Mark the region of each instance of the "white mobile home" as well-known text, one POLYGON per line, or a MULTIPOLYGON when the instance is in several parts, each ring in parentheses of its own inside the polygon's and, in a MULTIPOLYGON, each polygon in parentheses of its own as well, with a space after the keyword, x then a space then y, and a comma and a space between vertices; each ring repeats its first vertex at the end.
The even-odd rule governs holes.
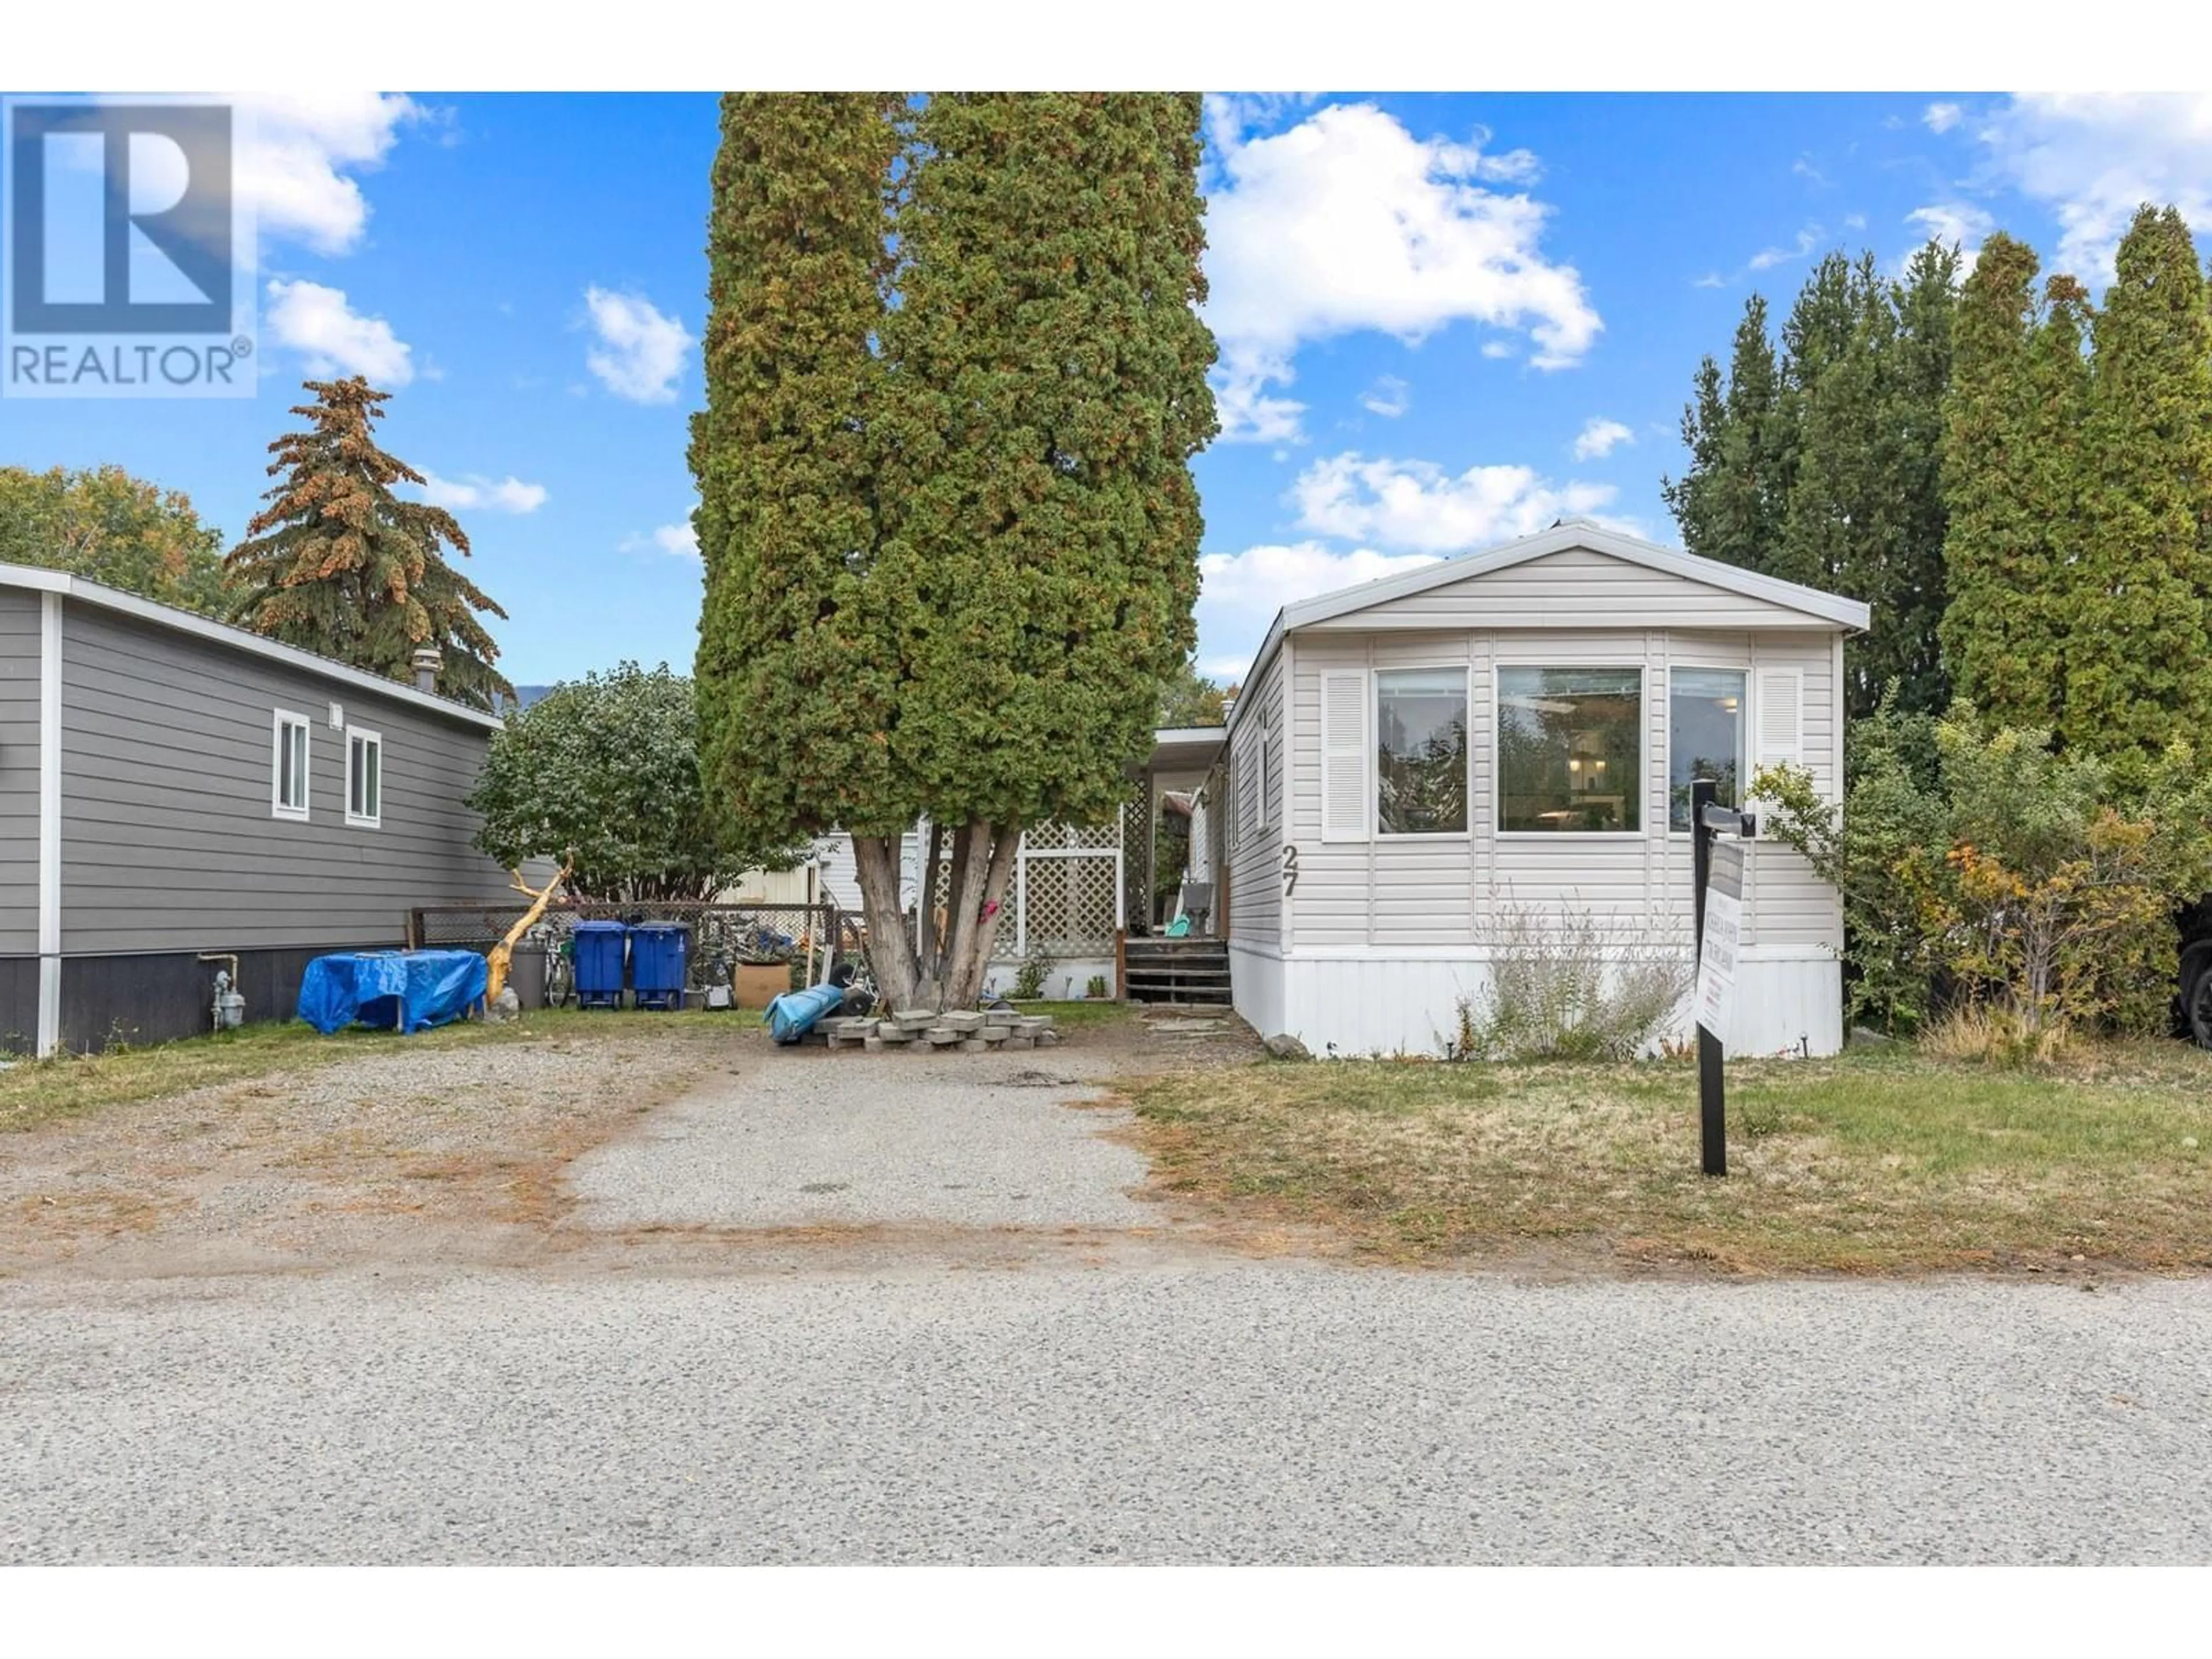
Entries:
MULTIPOLYGON (((1285 608, 1267 634, 1230 720, 1225 767, 1229 937, 1236 1007, 1262 1034, 1289 1032, 1318 1054, 1436 1053, 1455 1029, 1460 999, 1482 997, 1504 919, 1516 908, 1538 916, 1572 911, 1597 918, 1620 950, 1692 949, 1688 781, 1704 772, 1735 803, 1759 765, 1798 762, 1832 798, 1842 775, 1843 638, 1868 622, 1865 605, 1569 520, 1520 541, 1285 608)), ((1729 1042, 1733 1052, 1830 1054, 1841 1047, 1840 910, 1837 896, 1790 848, 1761 840, 1747 849, 1746 933, 1729 1042)))

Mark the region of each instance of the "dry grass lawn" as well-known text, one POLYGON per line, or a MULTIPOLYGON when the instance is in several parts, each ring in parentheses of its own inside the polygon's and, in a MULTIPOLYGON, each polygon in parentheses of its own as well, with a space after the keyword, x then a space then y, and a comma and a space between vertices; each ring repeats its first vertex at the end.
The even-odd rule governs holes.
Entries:
POLYGON ((1742 1273, 2133 1269, 2191 1273, 2212 1267, 2212 1056, 2172 1042, 2093 1047, 2034 1071, 1940 1062, 1906 1051, 1811 1062, 1739 1061, 1729 1065, 1729 1178, 1699 1176, 1695 1070, 1685 1064, 1506 1066, 1378 1062, 1257 1065, 1138 1081, 1127 1090, 1164 1187, 1261 1231, 1320 1233, 1357 1252, 1395 1259, 1535 1259, 1559 1253, 1633 1267, 1702 1266, 1742 1273))

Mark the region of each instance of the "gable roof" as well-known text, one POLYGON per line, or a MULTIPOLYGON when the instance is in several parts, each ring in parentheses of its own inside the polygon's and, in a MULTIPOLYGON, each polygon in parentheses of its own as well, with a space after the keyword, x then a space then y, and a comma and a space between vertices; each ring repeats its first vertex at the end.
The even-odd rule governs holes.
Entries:
POLYGON ((0 562, 0 587, 49 592, 275 662, 334 684, 374 693, 489 732, 501 728, 500 716, 304 649, 287 645, 250 631, 60 570, 0 562))
POLYGON ((1606 529, 1587 518, 1568 517, 1538 532, 1488 549, 1456 555, 1419 568, 1292 604, 1279 610, 1245 679, 1255 684, 1288 633, 1450 584, 1475 578, 1571 550, 1583 550, 1793 611, 1853 632, 1867 629, 1871 615, 1867 604, 1606 529))

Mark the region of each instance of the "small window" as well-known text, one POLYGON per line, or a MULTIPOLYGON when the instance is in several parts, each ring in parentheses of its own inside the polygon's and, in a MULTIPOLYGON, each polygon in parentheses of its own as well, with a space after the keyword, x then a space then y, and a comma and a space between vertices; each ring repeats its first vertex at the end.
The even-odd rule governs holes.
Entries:
POLYGON ((1504 832, 1632 833, 1641 830, 1641 671, 1635 668, 1560 668, 1507 667, 1498 671, 1498 829, 1504 832))
POLYGON ((272 817, 304 821, 310 816, 310 721, 306 717, 278 709, 273 717, 272 792, 272 817))
POLYGON ((346 820, 349 824, 375 828, 380 823, 381 769, 381 742, 380 733, 355 727, 348 732, 346 820))
POLYGON ((1469 826, 1468 805, 1467 677, 1462 669, 1383 671, 1376 673, 1377 830, 1386 835, 1465 833, 1469 826))
POLYGON ((1711 778, 1717 784, 1716 801, 1726 806, 1741 806, 1745 734, 1744 715, 1747 672, 1737 670, 1674 668, 1669 677, 1669 828, 1686 832, 1690 827, 1691 783, 1698 777, 1711 778))

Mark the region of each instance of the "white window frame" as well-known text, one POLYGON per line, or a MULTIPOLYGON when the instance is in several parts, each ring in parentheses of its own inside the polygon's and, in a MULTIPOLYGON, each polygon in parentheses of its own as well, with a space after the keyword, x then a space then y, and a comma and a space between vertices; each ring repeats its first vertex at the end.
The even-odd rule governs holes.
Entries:
POLYGON ((380 731, 349 726, 345 732, 345 822, 349 826, 373 829, 380 828, 382 791, 382 739, 380 731), (375 751, 374 811, 358 812, 355 810, 355 759, 357 744, 373 745, 375 751))
MULTIPOLYGON (((1665 666, 1668 701, 1663 757, 1668 835, 1686 837, 1690 828, 1675 829, 1672 823, 1672 809, 1674 726, 1672 716, 1674 676, 1677 671, 1738 673, 1743 676, 1744 687, 1738 714, 1738 793, 1747 797, 1751 776, 1756 769, 1754 730, 1752 724, 1753 702, 1756 694, 1754 669, 1747 659, 1731 661, 1672 658, 1665 666)), ((1740 810, 1749 810, 1739 802, 1740 810)))
POLYGON ((1472 664, 1462 661, 1398 662, 1375 665, 1368 673, 1366 717, 1369 736, 1366 744, 1367 806, 1370 836, 1377 844, 1471 841, 1476 819, 1474 733, 1472 724, 1475 706, 1472 664), (1413 832, 1384 831, 1380 822, 1380 698, 1385 677, 1411 673, 1445 674, 1456 672, 1461 676, 1466 736, 1466 775, 1464 785, 1468 822, 1463 830, 1413 832))
POLYGON ((1643 655, 1618 657, 1609 660, 1602 654, 1577 653, 1571 661, 1554 657, 1501 659, 1492 665, 1492 787, 1489 807, 1491 834, 1498 841, 1562 845, 1644 842, 1656 834, 1665 835, 1663 802, 1659 829, 1653 830, 1650 769, 1650 689, 1652 675, 1649 662, 1643 655), (1634 830, 1506 830, 1499 825, 1503 785, 1502 732, 1504 699, 1503 684, 1506 672, 1516 669, 1632 669, 1638 677, 1638 761, 1640 827, 1634 830))
POLYGON ((313 721, 308 716, 278 708, 272 712, 272 734, 270 794, 272 818, 305 823, 310 819, 312 805, 313 721), (288 727, 300 730, 298 779, 300 785, 300 800, 296 805, 286 803, 283 794, 283 765, 288 727))

